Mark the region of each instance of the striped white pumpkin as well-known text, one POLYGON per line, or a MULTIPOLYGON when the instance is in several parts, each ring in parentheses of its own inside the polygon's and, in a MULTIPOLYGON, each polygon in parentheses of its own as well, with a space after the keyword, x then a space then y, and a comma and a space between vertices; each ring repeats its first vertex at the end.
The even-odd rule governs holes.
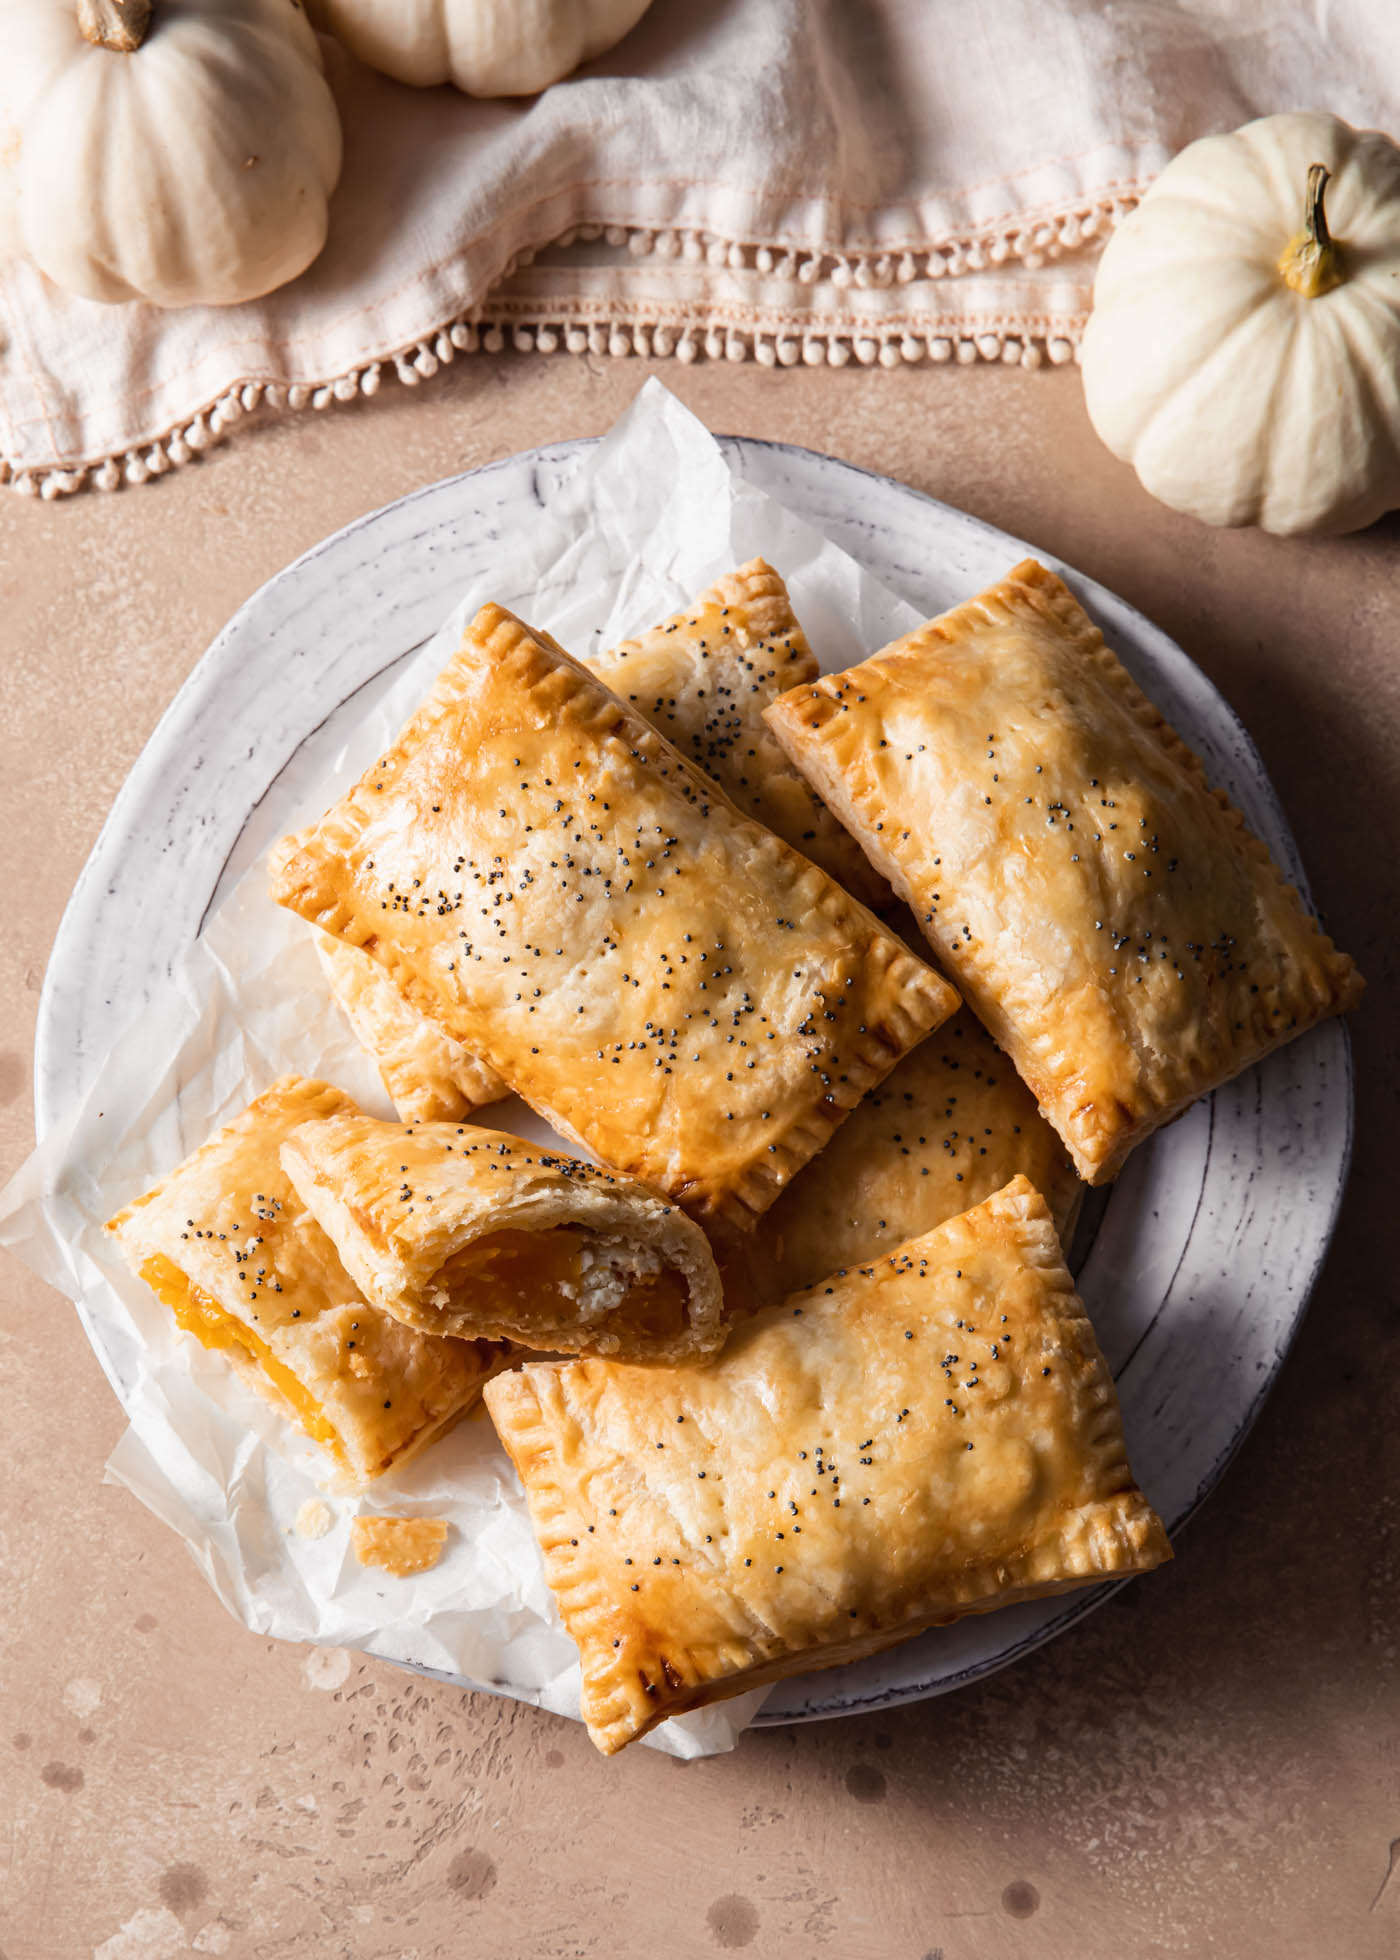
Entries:
POLYGON ((1361 528, 1400 503, 1400 148, 1378 132, 1358 132, 1329 114, 1286 113, 1195 142, 1171 162, 1105 247, 1081 354, 1087 406, 1097 432, 1160 501, 1216 525, 1255 525, 1276 533, 1343 532, 1361 528))
POLYGON ((235 303, 262 295, 299 274, 321 251, 342 156, 339 115, 323 74, 317 37, 297 0, 157 0, 154 9, 144 0, 0 0, 0 248, 23 251, 57 286, 105 303, 143 299, 162 307, 235 303))
POLYGON ((449 82, 470 95, 481 97, 534 95, 616 44, 645 12, 650 0, 308 0, 313 19, 364 63, 403 82, 423 87, 449 82))

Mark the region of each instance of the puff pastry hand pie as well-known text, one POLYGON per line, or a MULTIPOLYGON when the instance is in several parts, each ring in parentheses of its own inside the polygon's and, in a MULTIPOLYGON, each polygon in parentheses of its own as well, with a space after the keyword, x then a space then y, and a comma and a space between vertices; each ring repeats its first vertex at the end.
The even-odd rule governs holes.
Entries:
POLYGON ((738 811, 715 786, 584 668, 497 606, 485 606, 403 736, 319 824, 279 845, 271 867, 274 897, 340 938, 373 953, 411 1002, 492 1067, 555 1126, 605 1161, 661 1189, 705 1225, 746 1230, 867 1089, 958 1004, 955 993, 822 872, 738 811))
POLYGON ((282 1167, 367 1297, 396 1318, 427 1333, 512 1339, 536 1349, 611 1355, 631 1360, 688 1360, 712 1352, 723 1339, 721 1287, 713 1256, 700 1226, 636 1181, 488 1129, 440 1123, 403 1127, 346 1111, 302 1126, 282 1145, 282 1167))
POLYGON ((777 1300, 839 1269, 876 1259, 991 1196, 1018 1173, 1026 1176, 1044 1198, 1066 1247, 1083 1188, 1056 1133, 1037 1111, 1035 1101, 1009 1062, 969 1011, 963 1010, 912 1051, 861 1103, 818 1155, 790 1183, 741 1249, 750 1297, 759 1303, 777 1300))
POLYGON ((362 1299, 322 1230, 297 1198, 278 1161, 281 1144, 300 1124, 355 1109, 346 1097, 325 1083, 283 1077, 161 1183, 108 1222, 129 1264, 203 1346, 222 1352, 259 1391, 358 1480, 369 1480, 406 1461, 472 1405, 503 1351, 495 1344, 426 1337, 362 1299))
POLYGON ((784 691, 817 678, 819 665, 795 616, 783 578, 760 557, 718 580, 682 611, 655 628, 587 661, 591 669, 694 763, 714 778, 743 812, 769 828, 868 905, 887 903, 890 895, 861 850, 789 760, 763 718, 763 710, 784 691))
POLYGON ((1223 793, 1211 790, 1199 761, 1141 693, 1061 580, 1031 560, 996 585, 845 673, 790 692, 766 712, 781 743, 909 904, 975 1012, 1012 1059, 1091 1184, 1110 1179, 1143 1136, 1285 1040, 1357 1002, 1363 985, 1351 961, 1333 948, 1223 793))
POLYGON ((609 1754, 669 1716, 795 1673, 863 1657, 938 1622, 1152 1567, 1171 1555, 1161 1523, 1131 1479, 1114 1386, 1062 1260, 1052 1218, 1029 1182, 1017 1177, 1003 1191, 877 1263, 830 1279, 742 1324, 710 1367, 644 1370, 596 1361, 528 1365, 487 1385, 487 1407, 524 1483, 549 1582, 581 1657, 584 1716, 596 1745, 609 1754))
MULTIPOLYGON (((793 767, 763 719, 763 710, 782 691, 817 676, 817 663, 793 613, 782 577, 757 558, 701 594, 685 612, 585 664, 718 783, 743 811, 778 834, 867 904, 889 901, 889 889, 875 876, 863 852, 793 767)), ((460 1120, 509 1092, 500 1078, 404 998, 380 966, 351 947, 318 933, 326 977, 360 1041, 375 1063, 398 1112, 406 1120, 460 1120)))
POLYGON ((459 1121, 510 1093, 502 1079, 404 998, 382 966, 358 948, 317 931, 315 939, 323 971, 360 1044, 375 1063, 388 1095, 404 1121, 459 1121))

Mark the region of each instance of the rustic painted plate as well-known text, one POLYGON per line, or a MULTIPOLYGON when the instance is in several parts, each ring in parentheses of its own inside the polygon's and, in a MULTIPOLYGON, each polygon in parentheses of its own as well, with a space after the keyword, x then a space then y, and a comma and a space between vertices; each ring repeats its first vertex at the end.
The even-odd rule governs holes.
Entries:
MULTIPOLYGON (((539 480, 567 467, 581 445, 569 443, 519 456, 431 487, 356 522, 273 579, 233 619, 180 692, 120 794, 61 924, 40 1005, 35 1096, 41 1138, 71 1115, 132 1009, 196 933, 228 880, 255 811, 265 821, 287 761, 343 706, 428 638, 484 563, 502 526, 536 507, 539 480)), ((1174 1533, 1213 1487, 1259 1412, 1298 1325, 1329 1241, 1347 1173, 1352 1117, 1350 1053, 1344 1029, 1334 1021, 1270 1058, 1137 1150, 1113 1190, 1093 1197, 1073 1250, 1079 1284, 1118 1383, 1133 1463, 1141 1484, 1174 1533)), ((1029 547, 988 525, 895 483, 805 449, 727 439, 724 452, 736 473, 814 524, 922 613, 939 612, 999 577, 1029 547)), ((1007 1663, 1075 1622, 1111 1590, 1102 1588, 945 1627, 865 1662, 779 1684, 757 1719, 776 1724, 862 1711, 945 1692, 1007 1663)), ((1041 552, 1067 578, 1139 682, 1199 753, 1300 888, 1307 890, 1293 840, 1251 739, 1211 684, 1172 641, 1113 594, 1041 552)))

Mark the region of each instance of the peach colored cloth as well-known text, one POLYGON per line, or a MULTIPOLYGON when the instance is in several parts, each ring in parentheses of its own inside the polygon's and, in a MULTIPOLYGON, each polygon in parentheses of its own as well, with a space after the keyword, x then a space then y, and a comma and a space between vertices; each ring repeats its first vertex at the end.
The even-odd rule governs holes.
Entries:
POLYGON ((532 101, 475 102, 448 89, 412 91, 362 69, 327 43, 327 63, 345 124, 346 160, 326 251, 301 278, 262 301, 230 309, 109 308, 65 296, 19 260, 0 266, 0 474, 42 495, 146 480, 221 438, 253 408, 320 407, 376 389, 387 375, 414 384, 477 347, 752 358, 768 364, 1071 359, 1087 309, 1098 242, 1173 152, 1194 137, 1278 108, 1314 106, 1400 133, 1400 9, 1393 0, 1326 0, 1272 9, 1252 0, 1163 0, 1131 6, 1068 0, 660 0, 612 53, 532 101))

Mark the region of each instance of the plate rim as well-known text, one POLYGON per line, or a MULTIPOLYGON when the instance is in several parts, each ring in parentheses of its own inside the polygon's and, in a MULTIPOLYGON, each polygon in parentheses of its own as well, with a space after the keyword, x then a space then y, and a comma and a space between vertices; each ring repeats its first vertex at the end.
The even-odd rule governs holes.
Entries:
MULTIPOLYGON (((157 751, 168 752, 172 726, 197 713, 221 683, 220 655, 255 612, 310 565, 396 513, 513 468, 571 461, 607 438, 589 435, 535 445, 417 487, 353 518, 284 564, 244 599, 216 633, 170 699, 122 781, 65 905, 46 965, 34 1033, 34 1099, 36 1139, 42 1143, 71 1112, 60 1106, 56 1061, 58 976, 98 907, 94 897, 116 839, 130 833, 129 813, 148 792, 157 751)), ((714 437, 746 482, 745 452, 758 452, 863 479, 885 495, 954 520, 984 539, 1037 557, 1064 573, 1094 604, 1101 594, 1167 655, 1209 703, 1222 729, 1235 743, 1285 845, 1283 867, 1307 904, 1313 904, 1300 851, 1261 752, 1238 711, 1212 678, 1172 636, 1121 594, 1049 552, 986 519, 889 475, 810 446, 717 432, 714 437)), ((1295 1308, 1285 1336, 1276 1346, 1243 1416, 1202 1477, 1187 1506, 1167 1526, 1173 1536, 1189 1523, 1216 1488, 1252 1431, 1296 1340, 1330 1252, 1350 1176, 1355 1136, 1355 1080, 1350 1031, 1339 1017, 1345 1122, 1324 1220, 1313 1243, 1307 1274, 1295 1288, 1295 1308)), ((1129 1582, 1125 1579, 1075 1591, 1061 1611, 1000 1652, 947 1675, 807 1704, 796 1710, 758 1710, 752 1726, 771 1728, 875 1712, 948 1693, 995 1673, 1070 1629, 1129 1582)), ((281 767, 245 811, 228 851, 234 852, 253 813, 281 776, 281 767)), ((112 1377, 80 1303, 76 1309, 105 1373, 112 1377)), ((218 891, 222 871, 214 878, 199 930, 218 891)), ((454 1675, 462 1686, 489 1693, 499 1692, 454 1675)), ((413 649, 400 649, 386 665, 394 665, 413 649)), ((822 524, 798 511, 817 530, 822 524)))

